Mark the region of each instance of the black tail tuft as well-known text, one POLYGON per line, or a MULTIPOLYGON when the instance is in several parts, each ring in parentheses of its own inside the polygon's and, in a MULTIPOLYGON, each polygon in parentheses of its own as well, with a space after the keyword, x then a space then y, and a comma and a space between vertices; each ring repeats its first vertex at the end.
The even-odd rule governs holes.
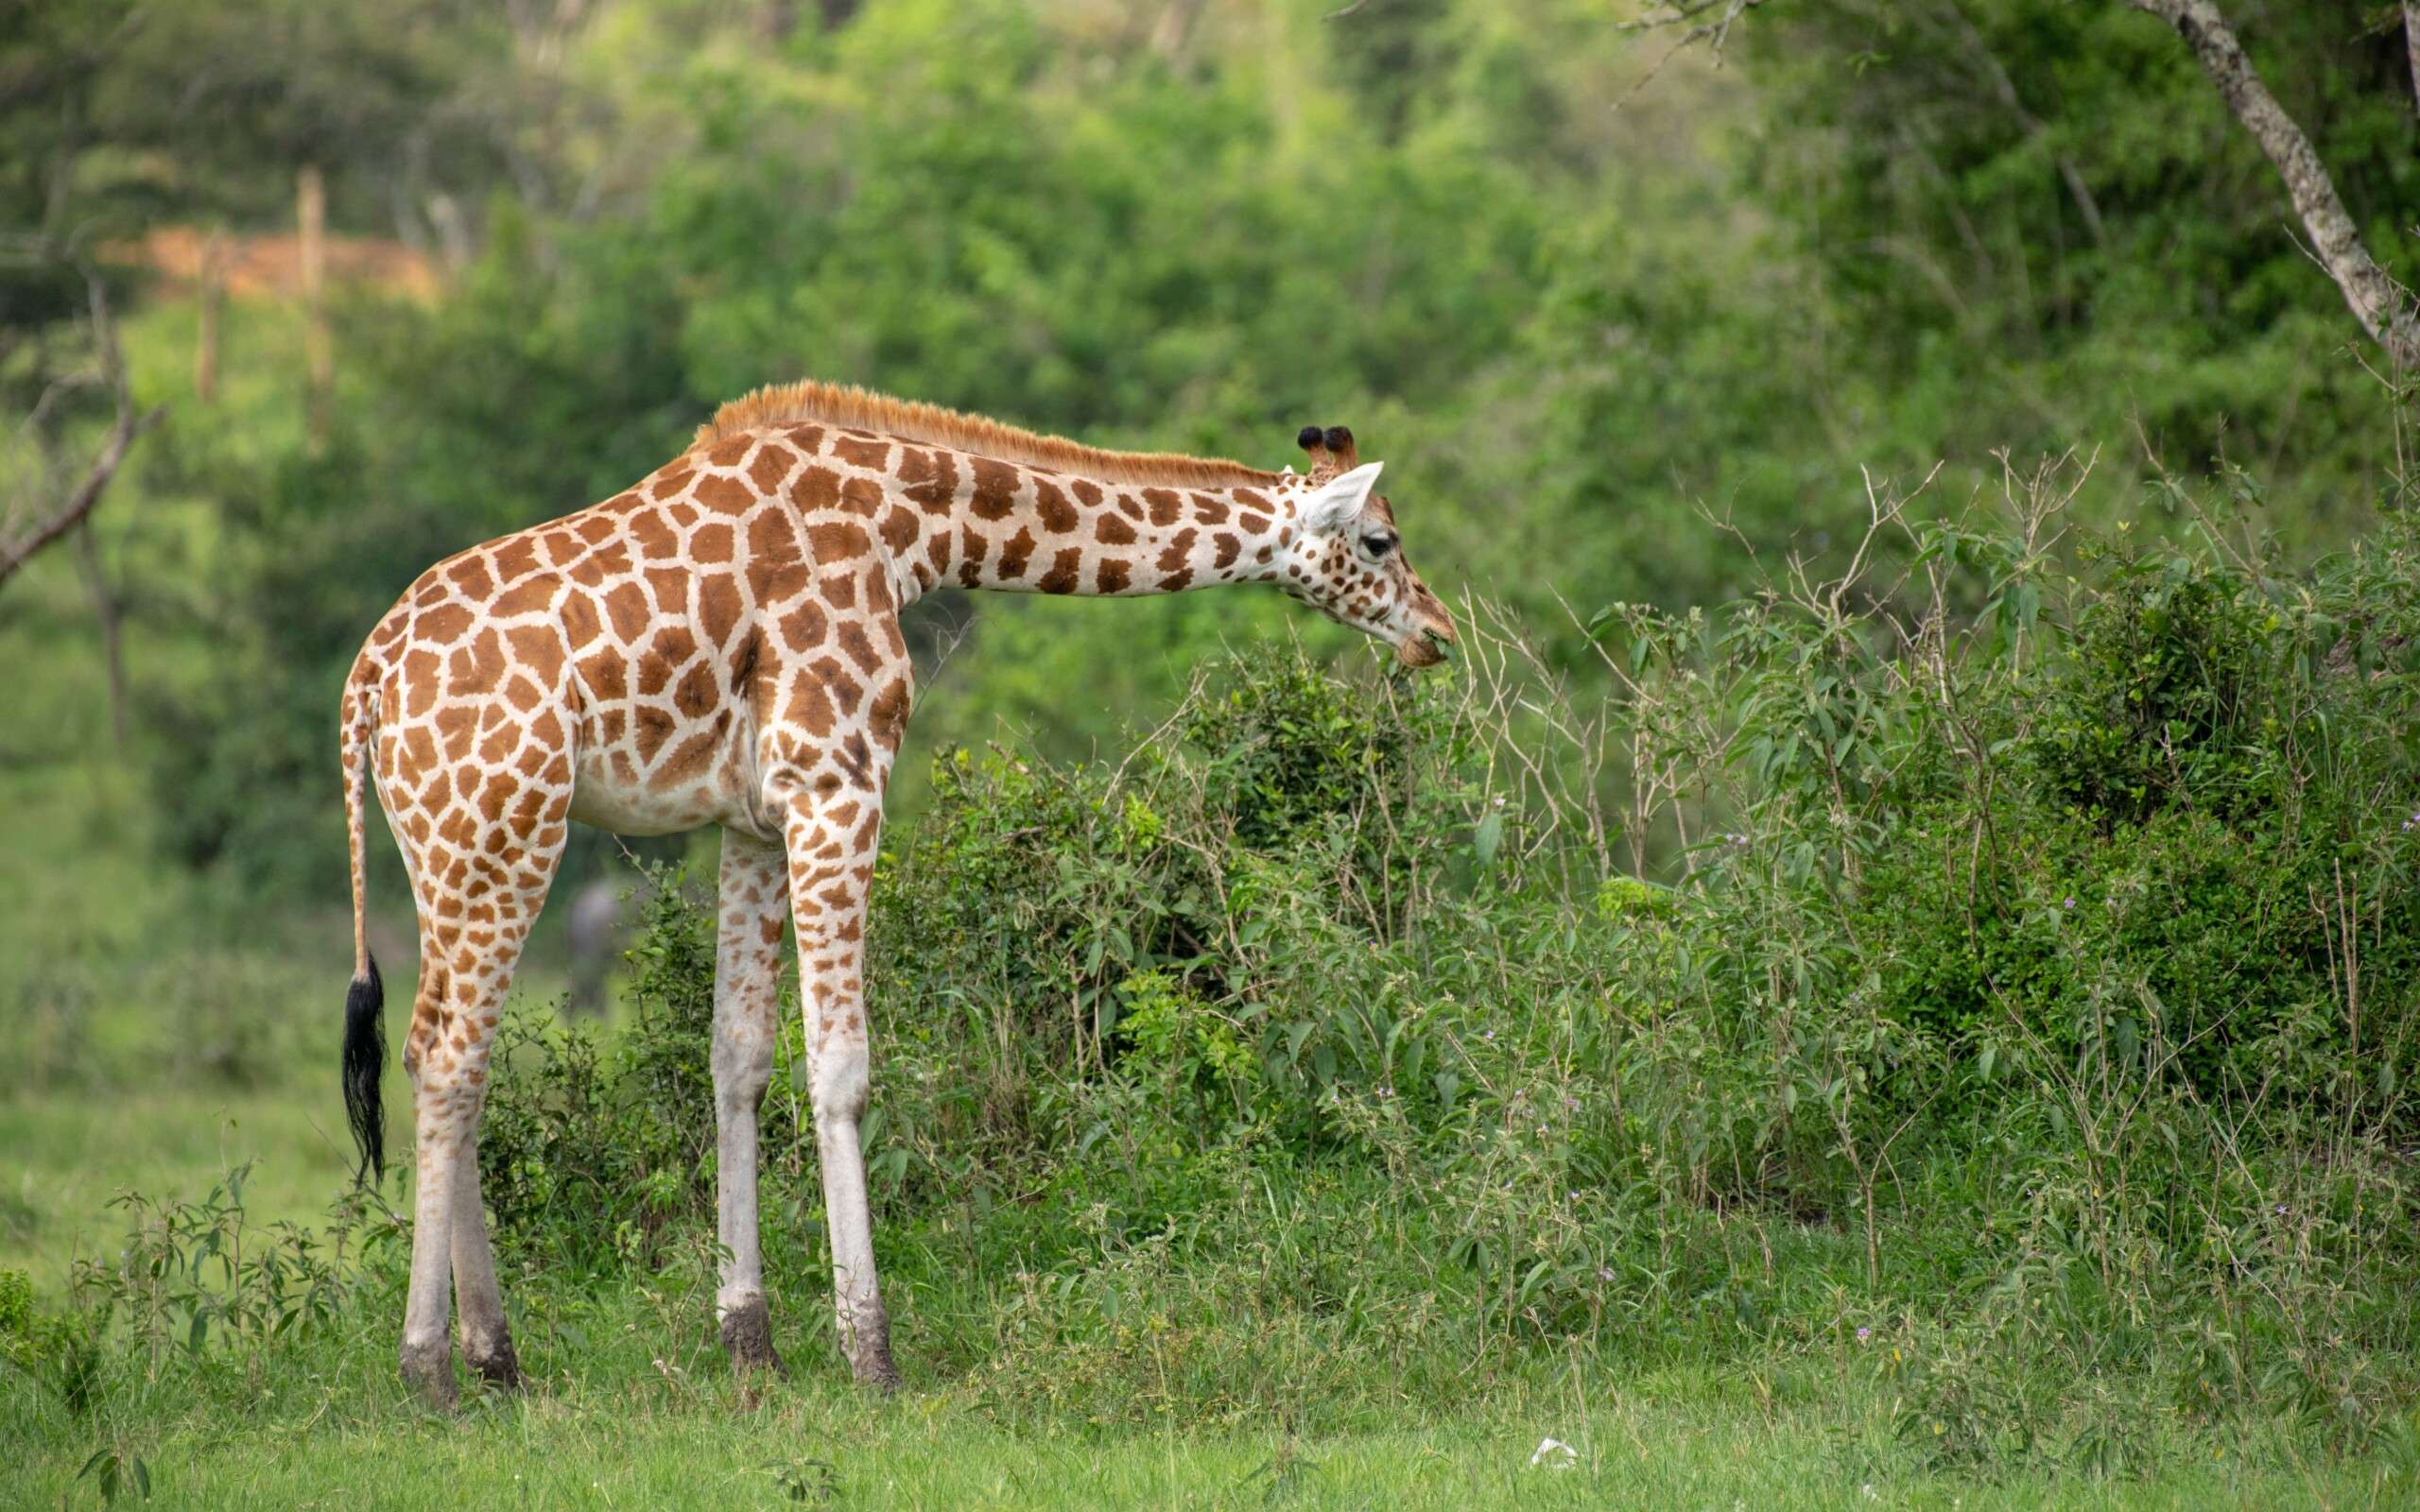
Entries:
POLYGON ((385 1059, 383 1026, 383 983, 374 958, 365 955, 366 972, 351 981, 346 999, 341 1074, 343 1091, 349 1122, 362 1162, 356 1173, 356 1185, 365 1174, 383 1179, 383 1119, 381 1081, 385 1059))

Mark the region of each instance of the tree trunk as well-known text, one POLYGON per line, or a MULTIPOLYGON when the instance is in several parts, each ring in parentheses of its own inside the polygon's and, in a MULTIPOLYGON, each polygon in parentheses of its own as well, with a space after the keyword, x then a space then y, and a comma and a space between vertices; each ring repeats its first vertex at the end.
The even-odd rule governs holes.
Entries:
POLYGON ((2130 0, 2134 7, 2168 22, 2190 47, 2232 112, 2278 170, 2311 242, 2316 259, 2337 284, 2355 316, 2397 369, 2420 373, 2420 319, 2410 299, 2370 256, 2325 166, 2307 136, 2263 84, 2240 44, 2211 0, 2130 0))
POLYGON ((112 744, 121 756, 126 751, 130 720, 130 694, 123 655, 121 606, 107 576, 88 513, 75 527, 79 565, 102 634, 109 694, 112 744))
POLYGON ((196 398, 204 404, 216 402, 220 356, 221 322, 225 293, 225 266, 228 251, 227 239, 223 231, 214 231, 205 245, 200 265, 198 302, 199 325, 194 378, 196 398))
POLYGON ((311 437, 315 444, 324 444, 329 424, 333 370, 333 353, 324 303, 325 214, 324 184, 320 168, 306 164, 298 175, 299 279, 304 317, 308 417, 311 437))

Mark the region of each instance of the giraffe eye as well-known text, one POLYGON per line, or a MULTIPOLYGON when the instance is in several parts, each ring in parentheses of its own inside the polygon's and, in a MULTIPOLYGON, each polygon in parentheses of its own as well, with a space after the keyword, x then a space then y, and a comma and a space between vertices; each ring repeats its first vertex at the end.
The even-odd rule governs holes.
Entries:
POLYGON ((1392 534, 1381 532, 1366 533, 1361 539, 1362 549, 1374 559, 1385 558, 1396 543, 1396 538, 1392 534))

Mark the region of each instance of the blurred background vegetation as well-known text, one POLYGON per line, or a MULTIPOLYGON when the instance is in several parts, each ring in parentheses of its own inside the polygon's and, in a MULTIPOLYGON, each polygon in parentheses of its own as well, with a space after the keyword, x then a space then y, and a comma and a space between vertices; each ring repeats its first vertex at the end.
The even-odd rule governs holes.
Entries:
MULTIPOLYGON (((2395 413, 2350 353, 2360 334, 2297 239, 2279 181, 2169 30, 2120 6, 1996 0, 1787 7, 1740 26, 1719 60, 1618 26, 1620 9, 1554 0, 1395 0, 1352 8, 1233 0, 416 3, 103 1, 15 9, 0 33, 7 398, 24 412, 81 360, 88 266, 108 282, 140 405, 165 405, 90 528, 0 596, 0 625, 27 705, 0 755, 19 782, 116 765, 151 875, 204 874, 208 900, 247 912, 324 902, 342 876, 328 730, 337 679, 365 627, 423 565, 457 548, 604 497, 672 453, 717 402, 802 373, 859 382, 1103 442, 1181 446, 1276 466, 1302 422, 1351 422, 1389 472, 1416 560, 1448 594, 1473 589, 1548 622, 1618 599, 1674 606, 1728 599, 1785 552, 1833 552, 1868 509, 1858 469, 1910 480, 1945 461, 1936 497, 1962 502, 2011 456, 2100 453, 2079 517, 2167 526, 2142 480, 2242 463, 2266 483, 2265 526, 2305 553, 2342 542, 2388 484, 2395 413), (295 236, 302 180, 324 186, 326 294, 307 294, 295 236), (124 680, 112 740, 95 605, 112 624, 124 680)), ((1114 605, 956 599, 927 607, 924 748, 1014 728, 1068 755, 1163 709, 1204 649, 1292 622, 1280 604, 1219 596, 1114 605)), ((2286 5, 2244 23, 2270 81, 2317 141, 2372 249, 2396 267, 2420 180, 2400 26, 2286 5)), ((108 407, 93 385, 46 406, 31 427, 62 453, 90 448, 108 407)), ((909 753, 901 801, 921 803, 923 759, 909 753)), ((1319 652, 1345 651, 1341 631, 1301 626, 1319 652)))

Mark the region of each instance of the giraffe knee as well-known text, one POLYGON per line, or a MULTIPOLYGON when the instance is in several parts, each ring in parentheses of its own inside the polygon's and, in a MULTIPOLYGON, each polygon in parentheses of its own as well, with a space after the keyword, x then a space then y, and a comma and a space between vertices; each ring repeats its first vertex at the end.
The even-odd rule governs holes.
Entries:
POLYGON ((718 1100, 729 1112, 753 1114, 760 1107, 769 1083, 774 1057, 770 1035, 724 1032, 717 1035, 710 1058, 718 1100))
POLYGON ((860 1119, 869 1102, 870 1072, 866 1046, 861 1042, 837 1042, 827 1045, 816 1057, 810 1085, 813 1109, 819 1123, 837 1118, 853 1125, 860 1119))

